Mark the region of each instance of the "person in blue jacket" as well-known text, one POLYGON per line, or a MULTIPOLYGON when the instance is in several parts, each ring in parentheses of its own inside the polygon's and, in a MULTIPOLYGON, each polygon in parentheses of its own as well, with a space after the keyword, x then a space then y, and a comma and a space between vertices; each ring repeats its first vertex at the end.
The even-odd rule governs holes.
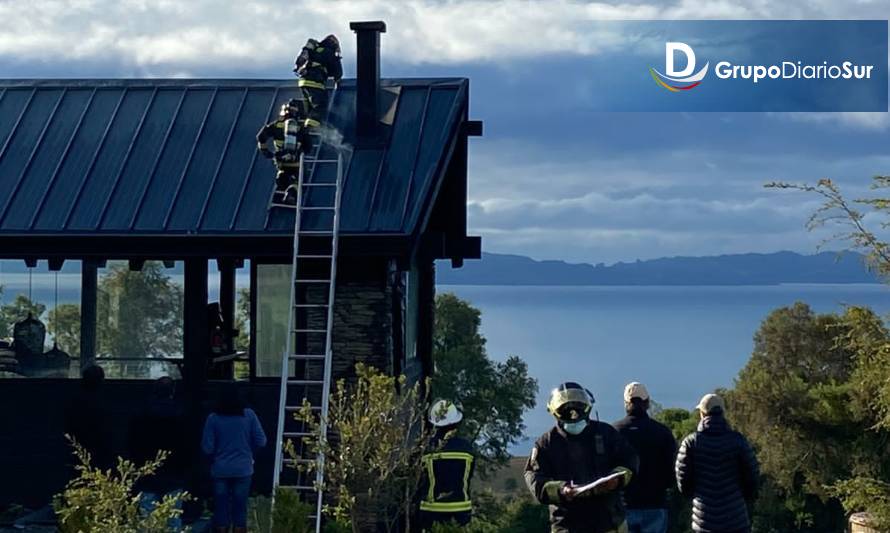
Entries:
POLYGON ((268 440, 254 411, 245 407, 235 383, 230 383, 224 388, 214 412, 209 415, 205 424, 202 440, 202 451, 211 458, 211 476, 213 481, 214 507, 213 523, 217 533, 228 532, 231 526, 233 533, 247 533, 247 504, 254 467, 254 451, 265 446, 268 440))

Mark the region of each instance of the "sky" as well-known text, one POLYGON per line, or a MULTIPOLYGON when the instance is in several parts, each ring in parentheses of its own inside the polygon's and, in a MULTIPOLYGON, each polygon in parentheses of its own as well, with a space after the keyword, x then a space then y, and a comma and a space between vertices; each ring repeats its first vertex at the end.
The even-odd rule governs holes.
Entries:
POLYGON ((354 74, 354 39, 347 26, 350 20, 386 20, 389 31, 381 38, 383 76, 465 76, 471 79, 471 118, 485 121, 485 137, 470 139, 469 232, 483 237, 483 250, 578 262, 605 263, 669 256, 779 251, 815 252, 826 233, 808 233, 803 226, 819 202, 805 194, 764 189, 763 183, 776 180, 810 183, 827 176, 852 196, 866 195, 871 176, 890 173, 890 119, 886 113, 602 113, 597 86, 610 78, 609 59, 620 62, 635 40, 610 21, 626 19, 777 19, 888 18, 890 1, 636 1, 608 2, 489 0, 326 1, 222 0, 0 0, 0 77, 290 77, 293 57, 308 36, 341 35, 347 77, 354 74))

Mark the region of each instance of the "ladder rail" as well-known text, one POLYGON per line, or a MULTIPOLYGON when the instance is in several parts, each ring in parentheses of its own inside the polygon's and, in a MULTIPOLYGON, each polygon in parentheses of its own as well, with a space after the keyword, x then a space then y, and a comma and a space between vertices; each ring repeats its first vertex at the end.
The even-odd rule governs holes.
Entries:
POLYGON ((293 248, 290 295, 289 300, 289 325, 286 338, 285 351, 282 357, 282 365, 279 404, 278 422, 276 432, 276 443, 275 466, 273 481, 273 489, 279 488, 283 454, 283 444, 285 424, 285 408, 287 401, 288 376, 290 363, 290 355, 294 350, 295 333, 291 331, 296 318, 296 285, 295 281, 298 277, 298 264, 300 225, 301 219, 299 207, 302 200, 302 184, 304 176, 303 154, 301 154, 298 176, 297 200, 297 209, 295 213, 293 248))
MULTIPOLYGON (((328 421, 330 402, 332 371, 332 335, 334 320, 334 302, 336 290, 336 284, 340 212, 340 204, 342 188, 342 177, 343 161, 342 154, 338 152, 336 183, 334 199, 333 226, 331 267, 327 314, 327 328, 325 344, 325 356, 322 399, 320 418, 320 439, 323 445, 327 442, 328 421)), ((323 508, 323 489, 325 457, 323 453, 319 453, 317 459, 316 482, 318 493, 316 515, 316 533, 321 533, 321 519, 323 508)))

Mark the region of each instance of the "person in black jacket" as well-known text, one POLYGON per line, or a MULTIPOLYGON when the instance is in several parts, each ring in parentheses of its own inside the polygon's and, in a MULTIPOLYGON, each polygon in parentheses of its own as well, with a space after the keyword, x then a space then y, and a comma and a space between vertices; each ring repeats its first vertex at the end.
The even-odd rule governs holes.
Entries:
POLYGON ((674 483, 674 464, 677 447, 674 437, 670 429, 649 417, 647 412, 650 404, 649 392, 643 384, 633 381, 625 387, 624 398, 627 417, 612 424, 619 432, 635 449, 640 459, 639 473, 625 489, 624 499, 627 510, 627 520, 630 533, 666 533, 668 524, 666 492, 674 483))
MULTIPOLYGON (((169 377, 161 377, 153 383, 152 396, 139 414, 131 421, 129 429, 129 451, 131 459, 137 464, 142 464, 155 459, 159 451, 165 451, 168 455, 161 467, 152 475, 140 480, 136 488, 142 495, 140 503, 144 512, 149 513, 165 495, 179 493, 185 488, 188 459, 185 440, 186 428, 184 413, 175 400, 175 382, 169 377)), ((181 521, 177 516, 169 525, 172 530, 177 531, 181 530, 181 521)))
POLYGON ((324 120, 328 103, 328 96, 325 83, 328 78, 333 78, 335 83, 340 81, 343 73, 342 69, 340 44, 338 38, 334 35, 328 35, 320 42, 310 38, 295 60, 294 73, 300 77, 298 83, 303 95, 304 114, 306 115, 305 125, 310 128, 318 128, 324 120))
POLYGON ((430 407, 429 420, 435 429, 429 448, 422 458, 424 469, 418 490, 420 527, 422 531, 431 531, 434 524, 441 524, 451 522, 461 526, 467 526, 471 520, 472 508, 470 484, 475 468, 475 458, 473 446, 469 441, 454 434, 463 419, 462 413, 454 403, 448 400, 438 400, 430 407))
POLYGON ((638 469, 638 459, 632 447, 611 425, 588 419, 594 400, 592 394, 577 383, 567 382, 552 390, 547 410, 556 418, 556 425, 536 441, 525 467, 525 481, 532 494, 539 502, 550 506, 551 532, 556 533, 626 533, 625 511, 619 490, 628 484, 638 469), (612 475, 618 474, 596 488, 582 492, 579 487, 612 475))
POLYGON ((751 529, 747 506, 756 496, 759 468, 752 449, 744 436, 730 428, 724 416, 725 406, 723 399, 715 394, 706 394, 697 405, 702 419, 696 432, 686 437, 681 444, 676 463, 676 477, 679 490, 684 496, 693 498, 692 524, 694 531, 705 533, 748 533, 751 529))

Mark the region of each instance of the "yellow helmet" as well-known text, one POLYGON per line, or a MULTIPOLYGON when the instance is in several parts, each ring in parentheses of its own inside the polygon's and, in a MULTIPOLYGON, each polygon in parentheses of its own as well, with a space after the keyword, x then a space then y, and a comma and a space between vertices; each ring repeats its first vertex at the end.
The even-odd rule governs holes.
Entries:
POLYGON ((578 384, 573 382, 566 382, 561 384, 556 388, 551 391, 551 395, 547 405, 547 410, 555 417, 559 420, 569 422, 586 419, 592 408, 594 401, 592 393, 578 384))

